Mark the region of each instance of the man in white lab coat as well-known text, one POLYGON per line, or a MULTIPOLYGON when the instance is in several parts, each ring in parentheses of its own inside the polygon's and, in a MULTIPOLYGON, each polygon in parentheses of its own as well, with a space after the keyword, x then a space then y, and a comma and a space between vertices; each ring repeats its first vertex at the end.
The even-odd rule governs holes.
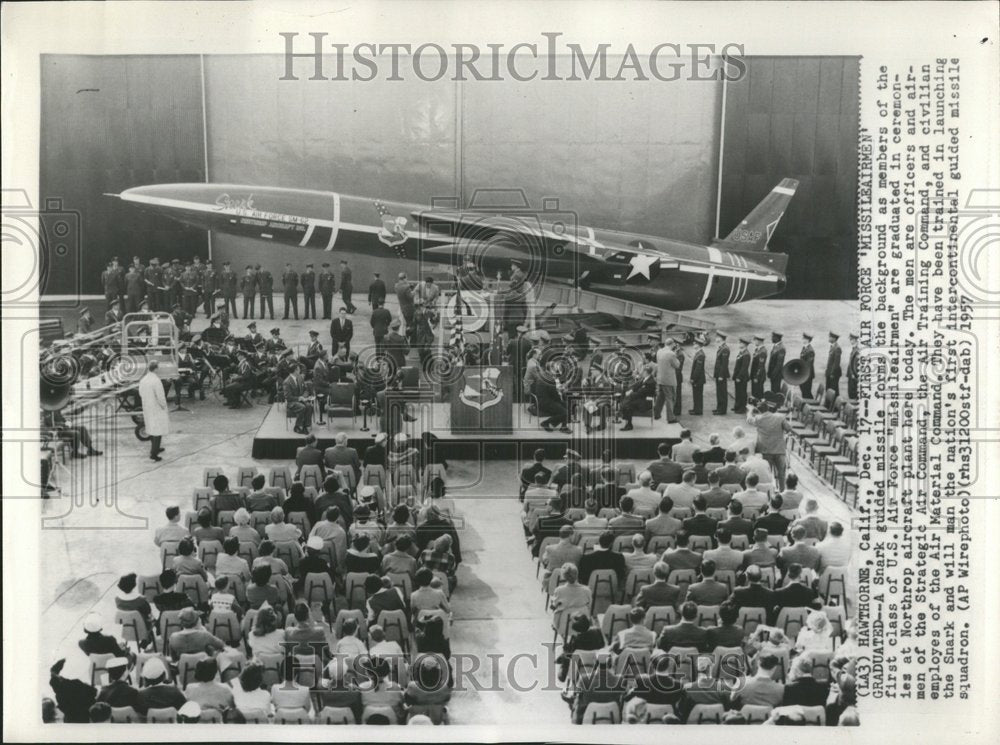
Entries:
POLYGON ((161 447, 161 438, 169 432, 169 426, 167 402, 162 381, 156 373, 159 363, 155 360, 151 360, 148 365, 147 372, 139 383, 138 390, 141 400, 146 433, 151 437, 150 459, 154 461, 162 460, 159 453, 165 449, 161 447))

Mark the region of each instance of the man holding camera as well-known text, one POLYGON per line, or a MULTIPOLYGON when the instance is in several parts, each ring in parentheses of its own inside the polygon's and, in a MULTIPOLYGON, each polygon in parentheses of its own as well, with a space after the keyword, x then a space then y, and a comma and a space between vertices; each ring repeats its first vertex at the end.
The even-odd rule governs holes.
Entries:
POLYGON ((778 490, 784 490, 786 467, 786 456, 785 433, 793 431, 785 415, 777 412, 774 404, 768 401, 753 399, 748 408, 747 422, 757 428, 757 440, 756 449, 771 466, 775 476, 776 483, 778 490))

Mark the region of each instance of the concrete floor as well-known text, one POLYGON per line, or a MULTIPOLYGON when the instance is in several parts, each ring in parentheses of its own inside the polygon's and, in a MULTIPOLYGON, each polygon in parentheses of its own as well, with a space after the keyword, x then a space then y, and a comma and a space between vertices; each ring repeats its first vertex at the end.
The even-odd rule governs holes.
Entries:
MULTIPOLYGON (((164 439, 163 462, 150 463, 146 447, 134 439, 127 417, 100 418, 95 412, 87 421, 105 455, 71 462, 73 472, 65 474, 72 496, 48 501, 41 539, 40 648, 51 655, 38 660, 45 681, 50 661, 66 656, 68 675, 84 675, 87 662, 76 646, 85 616, 94 610, 111 620, 117 576, 130 571, 145 574, 157 572, 160 558, 152 542, 152 530, 164 522, 163 511, 171 503, 189 507, 192 487, 200 485, 204 467, 221 467, 233 477, 239 466, 253 464, 266 470, 277 463, 250 460, 250 445, 267 407, 232 411, 210 396, 208 401, 188 404, 193 412, 171 414, 171 434, 164 439)), ((464 561, 459 573, 459 587, 454 596, 453 651, 481 658, 481 668, 472 675, 485 691, 468 682, 449 707, 454 723, 566 723, 568 711, 553 686, 546 686, 548 651, 544 645, 553 638, 532 562, 524 544, 516 496, 518 464, 511 462, 451 463, 450 487, 463 521, 461 536, 464 561), (537 665, 527 658, 513 659, 520 654, 538 655, 537 665), (507 667, 516 664, 513 682, 507 667)), ((846 333, 858 324, 855 302, 758 301, 705 313, 732 334, 783 329, 790 357, 797 353, 801 330, 814 330, 818 367, 826 360, 826 329, 839 329, 846 344, 846 333)), ((849 509, 794 457, 792 467, 801 475, 804 488, 819 497, 824 515, 850 523, 849 509)), ((712 432, 729 433, 742 417, 681 417, 700 443, 712 432)), ((316 328, 325 342, 327 322, 277 322, 289 343, 305 342, 309 328, 316 328)), ((359 345, 370 341, 366 309, 354 316, 359 345)), ((232 322, 237 334, 245 328, 243 320, 232 322)))

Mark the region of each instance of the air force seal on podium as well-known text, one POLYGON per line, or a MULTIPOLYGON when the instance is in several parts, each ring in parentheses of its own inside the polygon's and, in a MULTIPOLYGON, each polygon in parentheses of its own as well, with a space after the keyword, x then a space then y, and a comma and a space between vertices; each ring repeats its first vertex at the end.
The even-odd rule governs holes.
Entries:
POLYGON ((459 397, 462 403, 477 410, 482 411, 498 404, 503 400, 503 391, 499 383, 501 370, 492 368, 483 368, 477 373, 470 372, 465 375, 465 386, 459 397))

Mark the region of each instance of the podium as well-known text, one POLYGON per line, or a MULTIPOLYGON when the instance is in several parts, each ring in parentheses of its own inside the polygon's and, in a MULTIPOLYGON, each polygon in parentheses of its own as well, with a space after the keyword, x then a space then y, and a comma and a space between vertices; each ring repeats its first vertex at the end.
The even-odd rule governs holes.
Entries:
POLYGON ((465 367, 461 375, 451 388, 450 409, 451 433, 456 434, 511 434, 513 427, 513 381, 511 367, 504 365, 465 367))

